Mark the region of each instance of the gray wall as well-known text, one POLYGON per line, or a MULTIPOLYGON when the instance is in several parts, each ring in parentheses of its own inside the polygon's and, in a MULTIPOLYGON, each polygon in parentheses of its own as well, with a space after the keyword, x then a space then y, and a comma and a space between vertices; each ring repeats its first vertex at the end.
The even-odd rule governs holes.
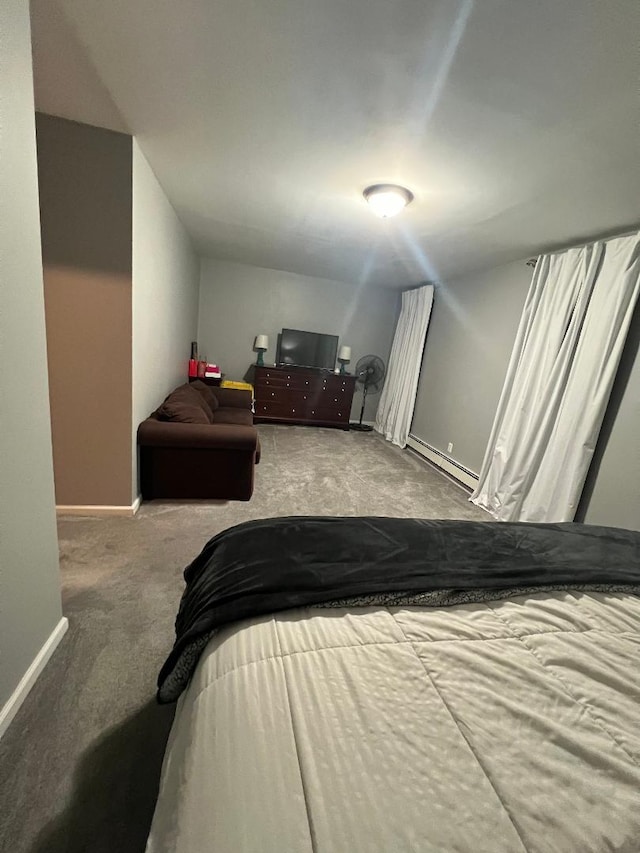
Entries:
MULTIPOLYGON (((523 261, 465 277, 437 287, 424 356, 416 406, 411 433, 446 453, 448 441, 454 443, 451 457, 477 473, 480 469, 532 273, 523 261)), ((576 519, 588 523, 640 529, 640 304, 636 310, 576 519)))
POLYGON ((453 450, 449 455, 466 467, 477 473, 480 469, 533 270, 521 261, 437 286, 426 342, 411 433, 445 453, 449 442, 454 444, 453 450))
MULTIPOLYGON (((242 264, 202 259, 198 337, 201 354, 220 364, 227 377, 241 379, 257 358, 252 346, 256 335, 262 333, 269 335, 270 347, 264 362, 273 364, 276 355, 277 335, 285 327, 338 335, 341 343, 352 347, 352 362, 347 368, 352 371, 359 357, 371 353, 379 355, 387 363, 398 313, 399 292, 389 289, 320 279, 242 264)), ((380 395, 368 398, 365 420, 373 420, 380 395)), ((359 416, 362 395, 356 392, 351 417, 359 416)))
POLYGON ((40 204, 50 396, 56 495, 58 505, 129 505, 131 492, 131 335, 132 242, 131 221, 132 189, 131 136, 39 113, 36 118, 40 204))
POLYGON ((0 708, 5 704, 32 661, 61 618, 61 611, 46 363, 44 305, 39 222, 34 113, 28 0, 4 0, 0 7, 0 222, 0 460, 0 708))
POLYGON ((187 234, 135 140, 133 147, 133 395, 132 499, 137 498, 138 490, 136 433, 139 423, 159 405, 172 388, 186 380, 191 340, 196 340, 200 266, 198 257, 187 234))

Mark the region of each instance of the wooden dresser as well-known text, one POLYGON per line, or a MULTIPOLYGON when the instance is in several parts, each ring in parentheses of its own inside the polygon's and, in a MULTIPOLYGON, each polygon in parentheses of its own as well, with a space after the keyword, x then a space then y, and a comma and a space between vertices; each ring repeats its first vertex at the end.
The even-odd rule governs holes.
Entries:
POLYGON ((261 367, 255 366, 255 422, 267 421, 337 427, 349 430, 349 419, 355 387, 355 377, 307 368, 289 367, 261 367))

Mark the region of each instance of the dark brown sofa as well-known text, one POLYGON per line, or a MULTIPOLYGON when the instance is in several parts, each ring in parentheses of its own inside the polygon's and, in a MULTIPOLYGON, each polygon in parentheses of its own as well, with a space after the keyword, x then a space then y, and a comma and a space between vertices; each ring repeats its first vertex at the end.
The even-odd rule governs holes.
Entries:
POLYGON ((176 388, 157 410, 139 425, 137 438, 139 447, 141 491, 143 499, 164 498, 250 500, 253 491, 255 465, 260 461, 260 446, 257 431, 253 425, 252 400, 250 391, 221 388, 210 388, 200 381, 176 388))

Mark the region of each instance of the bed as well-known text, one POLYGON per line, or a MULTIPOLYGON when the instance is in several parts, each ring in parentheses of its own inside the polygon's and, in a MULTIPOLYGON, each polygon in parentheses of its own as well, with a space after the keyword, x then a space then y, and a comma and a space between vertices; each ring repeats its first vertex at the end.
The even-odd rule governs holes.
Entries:
POLYGON ((640 837, 640 533, 570 524, 536 525, 422 521, 413 519, 297 519, 255 521, 215 536, 185 572, 187 583, 177 620, 177 641, 159 678, 159 701, 179 701, 165 757, 158 800, 147 847, 149 853, 189 853, 395 851, 518 853, 639 853, 640 837))

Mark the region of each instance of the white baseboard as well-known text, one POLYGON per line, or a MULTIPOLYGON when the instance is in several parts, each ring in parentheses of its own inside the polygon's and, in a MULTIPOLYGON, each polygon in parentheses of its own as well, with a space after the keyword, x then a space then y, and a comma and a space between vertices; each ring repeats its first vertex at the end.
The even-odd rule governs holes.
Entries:
POLYGON ((0 739, 5 732, 22 704, 66 632, 69 624, 67 617, 62 617, 39 651, 17 686, 10 698, 0 710, 0 739))
POLYGON ((455 460, 415 436, 410 434, 407 439, 407 446, 436 466, 469 488, 475 490, 479 480, 479 475, 463 466, 455 460))
POLYGON ((131 506, 121 505, 56 505, 56 511, 59 516, 66 515, 70 516, 101 517, 108 516, 133 517, 137 512, 141 503, 141 496, 138 496, 131 506))

